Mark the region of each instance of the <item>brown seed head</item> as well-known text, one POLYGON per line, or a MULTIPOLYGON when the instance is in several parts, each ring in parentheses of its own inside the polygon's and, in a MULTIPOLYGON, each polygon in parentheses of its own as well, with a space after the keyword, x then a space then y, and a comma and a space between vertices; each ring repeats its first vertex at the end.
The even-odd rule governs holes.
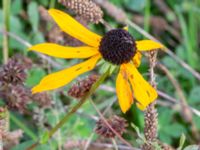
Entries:
POLYGON ((50 107, 52 103, 52 100, 50 96, 47 92, 43 92, 41 93, 33 94, 31 98, 33 98, 31 99, 39 105, 39 107, 46 108, 50 107))
POLYGON ((72 86, 69 90, 68 92, 68 96, 69 95, 76 98, 80 98, 84 96, 91 88, 93 84, 97 81, 98 77, 97 75, 90 75, 89 77, 80 81, 73 85, 72 86))
POLYGON ((9 109, 13 109, 19 111, 20 113, 24 113, 26 110, 27 105, 30 101, 30 95, 31 95, 30 91, 25 88, 24 86, 20 85, 11 85, 9 86, 5 89, 2 91, 0 91, 0 96, 4 99, 6 104, 9 109))
MULTIPOLYGON (((118 134, 122 135, 124 133, 127 126, 127 124, 126 120, 120 117, 116 116, 115 116, 112 118, 107 120, 107 121, 110 125, 118 134)), ((100 119, 96 124, 95 132, 100 135, 107 138, 113 138, 115 137, 115 133, 106 125, 102 119, 100 119)))
POLYGON ((12 84, 14 85, 21 84, 25 81, 26 77, 26 74, 24 70, 25 70, 24 66, 19 63, 19 62, 15 60, 17 59, 10 59, 8 63, 3 66, 1 71, 0 72, 0 81, 4 83, 5 84, 12 84))
POLYGON ((98 6, 91 0, 59 0, 59 2, 76 13, 78 15, 79 15, 85 19, 89 22, 98 23, 102 20, 103 14, 103 13, 99 6, 98 6))

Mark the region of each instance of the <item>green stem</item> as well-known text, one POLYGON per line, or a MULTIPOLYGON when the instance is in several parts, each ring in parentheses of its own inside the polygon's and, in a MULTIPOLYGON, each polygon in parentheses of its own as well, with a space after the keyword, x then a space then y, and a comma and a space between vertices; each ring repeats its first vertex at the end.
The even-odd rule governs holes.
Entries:
MULTIPOLYGON (((95 91, 101 84, 106 78, 109 74, 110 72, 110 66, 107 70, 99 79, 92 87, 88 93, 80 100, 80 102, 75 105, 63 118, 57 125, 48 132, 48 136, 45 140, 45 141, 41 142, 43 143, 47 142, 59 129, 60 128, 64 125, 73 114, 83 105, 86 101, 95 91)), ((38 142, 32 145, 28 148, 26 149, 31 150, 32 150, 37 147, 40 143, 38 142)))
MULTIPOLYGON (((3 0, 3 17, 4 27, 4 31, 7 32, 9 31, 9 25, 10 9, 10 0, 3 0)), ((8 52, 9 54, 8 45, 8 36, 9 35, 5 34, 3 36, 3 58, 4 64, 7 63, 8 59, 8 52)))
POLYGON ((33 132, 25 125, 20 121, 19 121, 17 117, 16 117, 12 114, 10 112, 10 117, 11 121, 12 121, 18 126, 31 138, 33 139, 31 140, 37 141, 37 137, 34 132, 33 132))
POLYGON ((53 0, 50 0, 49 8, 54 8, 55 6, 55 2, 57 1, 53 0))
POLYGON ((49 134, 49 138, 51 138, 56 131, 61 127, 62 127, 64 123, 66 123, 71 116, 72 115, 82 106, 91 94, 95 92, 95 91, 105 79, 109 74, 110 67, 100 78, 92 87, 90 91, 81 99, 79 103, 74 106, 69 113, 65 115, 63 119, 52 129, 50 130, 48 136, 49 134))
POLYGON ((146 0, 145 12, 144 19, 144 28, 146 32, 149 32, 150 28, 150 12, 151 14, 150 10, 151 6, 151 1, 150 0, 146 0))

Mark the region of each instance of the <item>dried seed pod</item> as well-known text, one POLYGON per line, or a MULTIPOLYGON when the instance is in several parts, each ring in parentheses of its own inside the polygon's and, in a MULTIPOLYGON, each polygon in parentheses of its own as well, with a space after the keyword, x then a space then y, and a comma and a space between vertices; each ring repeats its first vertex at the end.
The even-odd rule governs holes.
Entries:
POLYGON ((25 69, 23 65, 22 65, 15 59, 10 59, 8 63, 3 66, 1 71, 0 72, 0 80, 2 83, 9 84, 18 85, 16 84, 21 84, 25 81, 26 77, 25 69))
POLYGON ((31 98, 33 98, 31 99, 39 105, 39 107, 46 108, 50 107, 52 103, 52 100, 50 96, 47 92, 43 92, 41 93, 33 94, 31 98))
POLYGON ((95 82, 97 81, 98 77, 97 75, 90 75, 89 77, 80 81, 73 85, 71 85, 73 86, 69 89, 68 94, 69 95, 76 98, 80 98, 84 96, 90 89, 95 82))
POLYGON ((91 0, 59 0, 59 2, 76 13, 76 14, 81 16, 81 17, 85 19, 89 22, 98 23, 102 20, 103 14, 103 13, 99 6, 98 6, 91 0))
MULTIPOLYGON (((122 135, 124 133, 127 126, 127 123, 125 119, 118 116, 114 116, 114 117, 107 120, 107 121, 114 130, 120 135, 122 135)), ((115 133, 108 127, 102 119, 100 119, 96 124, 95 132, 100 135, 107 138, 113 138, 115 137, 115 133)))
POLYGON ((19 144, 20 140, 20 137, 21 139, 23 135, 23 131, 21 130, 16 130, 14 131, 5 133, 3 136, 3 140, 4 144, 3 146, 4 150, 9 150, 11 149, 15 146, 19 144))
POLYGON ((24 87, 25 86, 19 85, 12 85, 8 86, 5 90, 4 88, 1 92, 0 90, 0 96, 4 99, 6 104, 9 109, 13 109, 19 111, 21 113, 22 113, 26 112, 26 108, 28 103, 30 102, 30 98, 31 92, 24 87))

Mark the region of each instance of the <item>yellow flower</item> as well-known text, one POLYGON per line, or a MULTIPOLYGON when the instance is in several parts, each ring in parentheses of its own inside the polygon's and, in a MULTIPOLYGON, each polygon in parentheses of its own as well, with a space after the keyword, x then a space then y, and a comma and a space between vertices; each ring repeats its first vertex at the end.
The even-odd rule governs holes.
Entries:
POLYGON ((35 86, 32 90, 33 93, 41 92, 58 88, 63 86, 67 84, 80 75, 93 69, 98 61, 102 58, 107 61, 120 66, 120 70, 117 77, 116 84, 116 90, 120 105, 121 109, 124 113, 130 108, 133 102, 133 94, 137 101, 138 107, 143 110, 152 102, 157 98, 157 93, 155 89, 144 79, 138 71, 137 68, 140 64, 141 55, 140 51, 147 51, 164 47, 160 44, 150 40, 135 41, 131 35, 124 29, 116 29, 112 30, 107 33, 102 37, 90 31, 83 26, 67 14, 61 11, 54 9, 50 9, 49 13, 61 29, 68 34, 86 44, 88 46, 74 47, 67 47, 51 43, 44 43, 32 46, 29 49, 45 54, 56 57, 61 58, 65 58, 69 59, 76 58, 90 58, 85 61, 79 64, 73 66, 69 68, 51 74, 43 78, 39 84, 35 86))

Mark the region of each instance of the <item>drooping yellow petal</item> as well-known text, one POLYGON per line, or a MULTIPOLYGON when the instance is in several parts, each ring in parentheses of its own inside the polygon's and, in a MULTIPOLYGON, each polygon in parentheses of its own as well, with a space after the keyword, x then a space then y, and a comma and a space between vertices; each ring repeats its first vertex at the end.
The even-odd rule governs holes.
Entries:
POLYGON ((82 74, 93 69, 95 66, 97 62, 101 56, 100 55, 96 55, 86 61, 83 62, 79 64, 75 65, 71 67, 58 72, 53 73, 43 78, 39 84, 35 86, 32 90, 33 93, 36 93, 49 90, 55 89, 63 86, 67 84, 73 80, 75 78, 81 74, 82 74))
POLYGON ((117 94, 120 107, 123 113, 126 113, 127 110, 129 110, 133 102, 133 97, 132 92, 130 86, 128 82, 128 76, 126 76, 126 72, 125 71, 121 69, 117 77, 116 84, 116 92, 117 94))
POLYGON ((72 17, 65 13, 61 11, 55 9, 51 9, 48 11, 60 28, 65 32, 75 38, 90 46, 97 47, 98 47, 101 39, 101 36, 98 35, 90 31, 74 19, 72 17))
POLYGON ((131 84, 133 89, 134 95, 136 99, 139 104, 138 105, 140 109, 144 109, 157 98, 158 95, 156 91, 142 76, 138 71, 134 65, 130 63, 124 65, 128 73, 129 80, 131 84))
POLYGON ((157 42, 155 42, 151 40, 142 40, 140 41, 136 41, 136 44, 137 50, 142 51, 148 51, 157 49, 162 48, 163 48, 165 47, 161 44, 157 42))
POLYGON ((95 55, 99 53, 97 49, 92 47, 87 46, 77 47, 67 47, 56 44, 50 43, 41 43, 43 44, 38 44, 33 46, 29 48, 29 50, 33 50, 41 53, 60 58, 87 58, 95 55))
POLYGON ((139 67, 141 63, 142 54, 140 52, 136 52, 135 56, 133 58, 133 64, 137 67, 139 67))

